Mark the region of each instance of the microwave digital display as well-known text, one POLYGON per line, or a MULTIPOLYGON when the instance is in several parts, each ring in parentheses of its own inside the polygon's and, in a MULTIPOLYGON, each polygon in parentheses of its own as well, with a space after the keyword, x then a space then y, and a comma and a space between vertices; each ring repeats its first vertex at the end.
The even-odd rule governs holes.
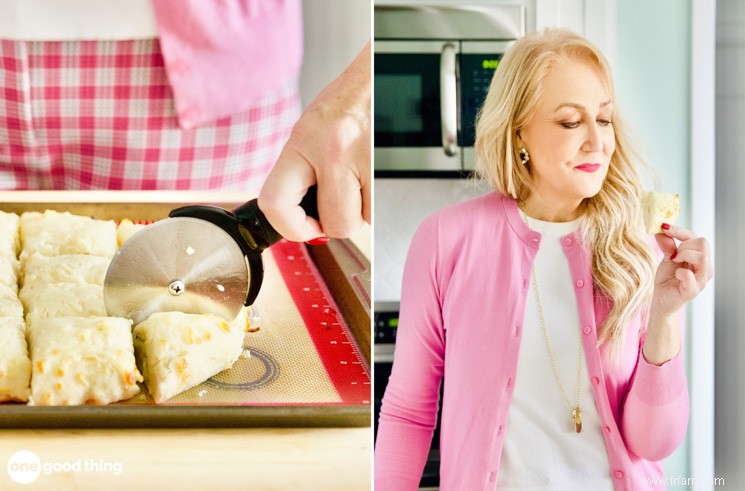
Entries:
POLYGON ((484 59, 482 62, 482 68, 486 70, 491 69, 491 70, 495 70, 498 66, 499 62, 499 59, 484 59))

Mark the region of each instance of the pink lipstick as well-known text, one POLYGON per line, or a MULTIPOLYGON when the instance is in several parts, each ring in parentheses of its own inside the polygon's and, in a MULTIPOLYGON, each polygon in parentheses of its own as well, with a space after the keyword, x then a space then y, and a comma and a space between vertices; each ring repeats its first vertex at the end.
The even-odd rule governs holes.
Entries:
POLYGON ((590 173, 597 171, 601 166, 601 164, 597 163, 585 163, 575 167, 575 169, 590 173))

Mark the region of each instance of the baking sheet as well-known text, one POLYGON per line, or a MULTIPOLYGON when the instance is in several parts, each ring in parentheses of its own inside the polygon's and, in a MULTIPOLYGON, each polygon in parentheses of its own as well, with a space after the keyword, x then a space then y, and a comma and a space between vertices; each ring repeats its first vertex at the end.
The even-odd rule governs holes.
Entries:
MULTIPOLYGON (((314 326, 306 325, 308 315, 301 312, 283 277, 288 271, 287 257, 270 252, 264 252, 265 277, 263 287, 250 313, 252 327, 259 331, 246 333, 243 354, 232 368, 160 405, 155 405, 145 389, 132 399, 107 406, 36 407, 19 404, 0 404, 0 427, 123 427, 146 426, 173 427, 198 426, 365 426, 370 425, 369 368, 363 361, 370 358, 368 353, 360 353, 355 363, 361 374, 353 383, 365 385, 351 396, 339 387, 343 381, 328 368, 338 363, 311 334, 314 326), (278 259, 284 268, 278 267, 278 259)), ((159 203, 83 202, 75 203, 65 202, 69 192, 45 193, 44 200, 11 203, 0 194, 0 210, 17 211, 52 209, 108 219, 154 220, 167 216, 168 211, 185 203, 211 203, 202 196, 197 200, 173 192, 175 197, 188 199, 159 203)), ((303 244, 286 244, 298 248, 297 256, 303 256, 331 312, 339 312, 335 303, 303 244)), ((339 314, 338 329, 355 351, 361 345, 339 314)), ((231 209, 235 204, 221 201, 218 205, 231 209)))

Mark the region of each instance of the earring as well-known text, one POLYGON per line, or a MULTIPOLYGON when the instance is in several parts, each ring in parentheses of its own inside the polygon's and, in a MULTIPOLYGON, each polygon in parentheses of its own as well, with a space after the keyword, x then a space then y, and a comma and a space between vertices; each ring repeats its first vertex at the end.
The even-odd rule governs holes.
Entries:
POLYGON ((530 159, 530 155, 525 147, 523 147, 519 150, 519 154, 521 161, 522 165, 527 165, 530 159))

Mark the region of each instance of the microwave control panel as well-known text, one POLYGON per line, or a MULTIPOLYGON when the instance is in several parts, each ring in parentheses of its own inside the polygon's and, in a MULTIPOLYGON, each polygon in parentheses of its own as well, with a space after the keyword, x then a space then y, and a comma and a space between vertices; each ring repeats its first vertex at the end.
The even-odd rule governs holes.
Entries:
POLYGON ((462 126, 459 141, 459 145, 463 147, 473 147, 475 140, 475 122, 478 112, 486 97, 495 71, 502 57, 502 53, 484 54, 463 54, 459 56, 461 107, 461 116, 462 126))

